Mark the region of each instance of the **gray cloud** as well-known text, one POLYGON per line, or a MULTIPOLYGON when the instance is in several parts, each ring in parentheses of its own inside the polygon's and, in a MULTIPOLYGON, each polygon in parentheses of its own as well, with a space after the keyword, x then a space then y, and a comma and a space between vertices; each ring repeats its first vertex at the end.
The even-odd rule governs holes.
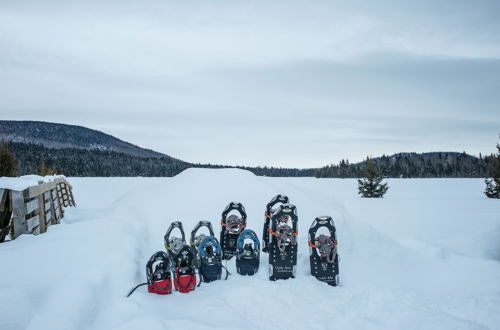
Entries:
POLYGON ((318 166, 345 158, 360 160, 366 156, 403 151, 449 150, 492 153, 500 127, 500 36, 499 6, 496 1, 386 1, 320 1, 313 4, 304 1, 244 2, 223 1, 178 3, 162 1, 132 2, 125 1, 93 2, 33 2, 3 1, 0 6, 0 116, 6 119, 44 120, 76 124, 102 130, 125 140, 190 161, 253 165, 318 166))

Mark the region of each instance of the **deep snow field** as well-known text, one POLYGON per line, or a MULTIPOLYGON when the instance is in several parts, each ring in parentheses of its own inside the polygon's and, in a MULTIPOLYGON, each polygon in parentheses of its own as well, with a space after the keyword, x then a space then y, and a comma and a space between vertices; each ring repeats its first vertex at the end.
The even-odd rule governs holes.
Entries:
POLYGON ((384 199, 363 199, 358 196, 356 179, 278 178, 259 177, 242 170, 190 169, 173 178, 67 178, 73 186, 77 208, 67 208, 61 225, 51 226, 46 234, 35 236, 24 235, 15 240, 0 245, 0 329, 45 329, 50 330, 99 329, 292 329, 500 329, 500 201, 484 198, 484 182, 479 179, 389 179, 390 188, 384 199), (229 279, 202 285, 192 293, 162 296, 148 293, 142 286, 129 298, 124 297, 134 285, 145 281, 145 265, 150 255, 163 248, 163 236, 171 221, 182 220, 187 235, 199 220, 211 220, 218 237, 220 216, 225 206, 232 201, 243 202, 248 214, 248 226, 261 236, 266 202, 279 193, 286 194, 297 207, 299 218, 299 252, 297 277, 291 280, 270 282, 267 275, 268 255, 262 252, 260 272, 254 277, 242 277, 235 272, 234 259, 227 263, 232 274, 229 279), (329 214, 335 221, 339 243, 341 286, 331 287, 310 276, 307 240, 307 231, 314 217, 329 214))

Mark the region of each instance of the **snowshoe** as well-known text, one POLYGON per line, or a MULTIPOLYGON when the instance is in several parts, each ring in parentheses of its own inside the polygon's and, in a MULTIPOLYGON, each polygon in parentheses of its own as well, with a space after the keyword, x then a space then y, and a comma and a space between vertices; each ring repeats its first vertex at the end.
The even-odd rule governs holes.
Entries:
POLYGON ((258 238, 255 232, 249 229, 245 229, 239 236, 237 242, 237 249, 236 262, 237 272, 242 275, 253 275, 257 273, 259 268, 260 258, 260 243, 258 238), (252 243, 245 243, 245 240, 252 240, 252 243))
POLYGON ((212 225, 210 221, 199 221, 197 225, 194 228, 191 233, 190 244, 193 250, 197 257, 196 258, 197 266, 199 269, 200 265, 200 260, 198 252, 198 247, 203 240, 207 237, 211 236, 215 237, 214 231, 212 225), (209 232, 208 236, 205 234, 201 234, 197 235, 198 231, 203 227, 207 228, 209 232))
POLYGON ((214 236, 206 236, 203 240, 198 246, 199 266, 200 281, 206 282, 210 282, 221 279, 222 269, 222 250, 220 244, 214 236))
POLYGON ((231 202, 233 203, 228 204, 222 214, 221 226, 220 241, 222 249, 223 259, 228 260, 236 255, 236 242, 240 233, 243 231, 246 225, 247 216, 243 205, 240 203, 231 202), (233 214, 229 214, 233 211, 239 212, 239 215, 233 214))
POLYGON ((170 266, 170 261, 167 254, 162 251, 157 252, 151 257, 146 266, 147 283, 149 292, 160 294, 170 294, 172 290, 171 274, 169 270, 170 266))
POLYGON ((196 276, 195 257, 190 246, 184 245, 178 253, 174 259, 175 263, 174 274, 174 282, 175 290, 183 293, 187 293, 195 290, 197 280, 196 276))
POLYGON ((271 280, 294 278, 295 276, 297 260, 297 239, 298 232, 297 228, 298 220, 296 208, 293 204, 281 204, 273 213, 271 219, 271 228, 268 230, 272 238, 269 247, 269 275, 271 280))
POLYGON ((263 245, 262 251, 267 253, 269 250, 270 236, 269 232, 271 215, 274 207, 279 203, 284 204, 289 202, 288 196, 280 194, 276 196, 267 204, 265 214, 265 223, 264 223, 262 239, 263 245))
POLYGON ((309 230, 309 241, 308 241, 310 256, 310 260, 311 274, 321 281, 328 283, 329 285, 336 286, 339 282, 339 257, 337 253, 337 247, 336 230, 333 219, 327 215, 322 217, 317 217, 313 222, 309 230), (316 236, 318 229, 322 227, 328 228, 329 235, 322 234, 316 236))
POLYGON ((148 262, 146 266, 146 274, 147 282, 140 284, 136 286, 128 293, 127 297, 129 297, 138 287, 142 286, 147 285, 148 291, 149 292, 163 295, 172 293, 172 285, 170 269, 170 261, 167 254, 163 251, 159 251, 152 255, 148 262))
POLYGON ((164 237, 165 248, 170 259, 173 260, 184 246, 186 243, 185 233, 184 232, 182 222, 176 221, 171 223, 164 237), (175 228, 179 229, 180 233, 181 233, 181 237, 171 236, 172 232, 175 228))

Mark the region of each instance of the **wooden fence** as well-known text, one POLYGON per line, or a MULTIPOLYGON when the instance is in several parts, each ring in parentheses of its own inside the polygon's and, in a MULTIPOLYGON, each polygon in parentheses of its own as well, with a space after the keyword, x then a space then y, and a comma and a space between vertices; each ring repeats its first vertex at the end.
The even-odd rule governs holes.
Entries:
POLYGON ((64 214, 64 207, 71 206, 75 206, 72 190, 72 186, 63 178, 57 178, 53 181, 30 187, 22 191, 9 190, 0 188, 0 242, 4 241, 7 234, 11 233, 11 239, 15 239, 22 234, 38 234, 46 232, 48 226, 59 223, 64 214))

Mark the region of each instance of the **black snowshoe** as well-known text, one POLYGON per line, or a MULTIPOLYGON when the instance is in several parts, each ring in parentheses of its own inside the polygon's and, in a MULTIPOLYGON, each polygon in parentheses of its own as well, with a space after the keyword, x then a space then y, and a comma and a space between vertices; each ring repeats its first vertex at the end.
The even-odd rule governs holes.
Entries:
MULTIPOLYGON (((220 244, 214 236, 206 236, 200 243, 198 247, 199 265, 198 267, 200 276, 200 281, 206 282, 210 282, 221 279, 222 271, 222 250, 220 244)), ((228 274, 226 271, 226 280, 228 274)))
POLYGON ((175 290, 183 293, 187 293, 195 290, 196 284, 196 275, 195 256, 190 246, 184 245, 177 254, 174 259, 175 264, 174 273, 174 282, 175 290))
POLYGON ((198 247, 200 244, 206 237, 211 236, 215 237, 214 231, 212 225, 210 221, 199 221, 192 231, 191 234, 190 240, 190 244, 193 250, 193 251, 197 257, 197 267, 199 268, 200 264, 199 261, 200 263, 198 252, 198 247), (202 227, 206 227, 208 230, 208 235, 202 233, 198 235, 197 236, 198 232, 202 227))
POLYGON ((237 242, 237 255, 236 262, 237 272, 242 275, 253 275, 257 273, 259 268, 260 260, 260 243, 258 238, 255 232, 249 229, 245 229, 239 236, 237 242), (252 240, 252 243, 245 243, 245 240, 252 240))
POLYGON ((228 260, 236 255, 236 244, 239 234, 245 229, 246 225, 247 216, 244 208, 242 204, 233 202, 228 204, 222 214, 221 226, 220 241, 222 249, 223 260, 228 260), (233 211, 237 211, 239 215, 229 213, 233 211))
POLYGON ((148 262, 146 266, 146 277, 147 281, 146 283, 142 283, 136 286, 128 293, 127 297, 129 297, 138 287, 142 286, 147 285, 148 291, 149 292, 163 295, 172 293, 172 285, 170 269, 170 261, 167 254, 163 251, 159 251, 152 255, 148 262))
POLYGON ((267 253, 269 250, 270 236, 269 232, 271 216, 274 207, 279 203, 284 204, 289 202, 288 196, 280 194, 276 196, 267 204, 265 214, 265 221, 263 229, 262 241, 263 246, 262 251, 267 253))
POLYGON ((271 227, 268 231, 272 237, 269 248, 269 275, 271 280, 294 278, 295 276, 297 260, 297 238, 298 232, 297 228, 298 222, 296 207, 291 204, 281 204, 273 213, 271 219, 271 227))
POLYGON ((164 237, 164 245, 170 259, 173 260, 177 255, 182 248, 186 245, 186 241, 185 234, 183 228, 182 222, 178 221, 174 221, 169 227, 164 237), (180 233, 181 233, 181 237, 171 236, 172 232, 175 228, 179 229, 180 233))
POLYGON ((339 257, 337 253, 337 247, 336 230, 333 219, 327 215, 323 217, 317 217, 313 222, 309 230, 309 241, 308 241, 310 256, 310 260, 311 274, 321 281, 323 281, 333 286, 337 286, 339 282, 339 257), (316 236, 317 230, 322 227, 328 228, 329 235, 320 234, 319 236, 316 236))

